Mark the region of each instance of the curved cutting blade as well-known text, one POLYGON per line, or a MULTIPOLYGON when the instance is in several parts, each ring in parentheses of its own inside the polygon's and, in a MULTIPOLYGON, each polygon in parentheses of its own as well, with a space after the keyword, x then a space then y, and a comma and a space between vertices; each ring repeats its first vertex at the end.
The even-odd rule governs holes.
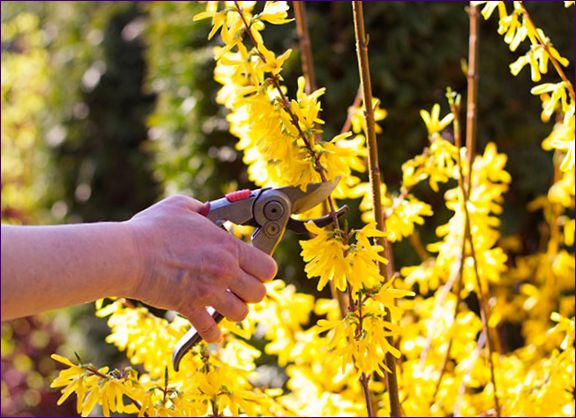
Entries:
POLYGON ((341 177, 338 177, 331 182, 313 183, 308 185, 304 191, 298 187, 289 186, 275 189, 285 194, 290 200, 292 204, 292 213, 295 214, 304 212, 323 202, 336 187, 341 177))

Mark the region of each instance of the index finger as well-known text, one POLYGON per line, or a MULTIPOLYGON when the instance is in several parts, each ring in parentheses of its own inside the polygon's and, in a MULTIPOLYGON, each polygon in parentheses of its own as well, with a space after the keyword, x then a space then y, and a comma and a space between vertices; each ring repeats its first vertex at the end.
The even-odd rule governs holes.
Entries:
POLYGON ((277 272, 277 265, 274 259, 266 253, 256 248, 242 242, 240 246, 239 262, 240 268, 249 274, 264 282, 272 280, 277 272))

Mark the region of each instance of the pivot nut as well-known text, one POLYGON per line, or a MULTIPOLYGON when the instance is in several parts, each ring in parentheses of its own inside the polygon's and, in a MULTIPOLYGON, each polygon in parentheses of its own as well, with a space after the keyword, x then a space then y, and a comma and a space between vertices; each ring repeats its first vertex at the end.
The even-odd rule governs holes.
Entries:
POLYGON ((272 222, 270 223, 269 223, 265 226, 265 230, 266 234, 270 236, 274 236, 278 234, 280 231, 280 226, 278 223, 272 222))
POLYGON ((264 207, 264 214, 267 219, 272 220, 277 220, 281 218, 284 214, 285 211, 283 205, 279 202, 275 200, 268 202, 264 207))

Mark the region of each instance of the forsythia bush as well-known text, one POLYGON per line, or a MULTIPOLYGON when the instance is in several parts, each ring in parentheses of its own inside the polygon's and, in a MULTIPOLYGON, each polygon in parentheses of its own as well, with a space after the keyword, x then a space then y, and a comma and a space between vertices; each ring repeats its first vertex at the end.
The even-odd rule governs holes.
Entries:
MULTIPOLYGON (((307 92, 304 78, 299 79, 297 92, 291 97, 282 79, 282 68, 291 50, 278 54, 266 48, 263 34, 267 25, 289 25, 287 2, 211 2, 196 18, 213 20, 208 39, 220 34, 223 43, 215 49, 215 79, 222 85, 216 99, 229 110, 227 118, 253 182, 259 186, 299 185, 341 178, 329 202, 332 211, 341 199, 358 199, 365 225, 354 228, 338 224, 324 230, 309 222, 307 226, 312 238, 301 242, 306 275, 322 289, 330 282, 335 296, 340 291, 345 298, 315 299, 278 279, 269 284, 266 301, 252 307, 249 317, 240 324, 223 322, 227 334, 222 345, 200 344, 185 358, 178 374, 171 367, 172 349, 186 330, 188 322, 179 317, 161 318, 124 300, 97 303, 97 316, 107 317, 111 332, 106 341, 116 345, 142 373, 132 368, 113 370, 75 363, 56 354, 53 358, 67 366, 51 384, 62 389, 60 404, 75 392, 78 411, 86 416, 98 403, 106 416, 113 413, 159 416, 222 415, 300 415, 309 416, 366 415, 367 401, 378 415, 390 415, 385 375, 391 371, 386 361, 387 353, 397 359, 395 369, 402 412, 407 415, 574 415, 574 220, 574 88, 561 69, 569 63, 531 19, 522 2, 472 2, 471 8, 483 3, 482 15, 487 19, 498 9, 500 33, 513 52, 525 44, 527 52, 509 67, 516 75, 527 65, 536 84, 552 65, 560 81, 535 85, 531 92, 542 100, 542 122, 555 121, 551 133, 541 144, 554 158, 554 181, 547 195, 536 198, 527 209, 543 211, 547 226, 542 245, 534 254, 520 256, 522 244, 517 236, 500 237, 499 225, 508 186, 513 180, 505 168, 507 157, 491 142, 477 156, 460 142, 460 95, 448 91, 449 112, 442 116, 440 103, 420 112, 428 132, 428 145, 421 153, 403 164, 401 185, 381 184, 385 231, 375 228, 370 184, 363 181, 367 168, 366 124, 363 106, 349 108, 351 131, 329 138, 323 137, 320 100, 325 89, 307 92), (432 218, 432 205, 417 198, 414 187, 424 182, 441 195, 452 216, 436 229, 437 239, 428 245, 421 244, 415 229, 432 218), (393 244, 408 238, 418 248, 421 264, 401 267, 394 273, 393 260, 375 240, 380 237, 393 244), (287 377, 284 387, 274 387, 256 360, 264 353, 276 356, 287 377), (498 329, 505 321, 520 325, 524 342, 518 349, 505 350, 500 342, 498 329), (388 264, 394 275, 384 278, 378 263, 388 264), (262 351, 250 343, 253 337, 266 340, 262 351)), ((387 115, 376 98, 370 103, 379 122, 387 115)), ((303 217, 317 216, 318 210, 303 217)))

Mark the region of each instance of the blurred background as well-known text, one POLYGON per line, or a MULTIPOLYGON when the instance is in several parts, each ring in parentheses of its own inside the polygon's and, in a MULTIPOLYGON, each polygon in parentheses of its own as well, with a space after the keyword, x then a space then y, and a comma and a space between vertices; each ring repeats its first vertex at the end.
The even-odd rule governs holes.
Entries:
MULTIPOLYGON (((163 197, 179 191, 203 200, 213 199, 234 188, 252 187, 228 129, 224 111, 214 102, 218 85, 212 80, 213 62, 211 49, 218 41, 207 42, 209 21, 193 22, 193 16, 205 7, 194 2, 105 2, 2 2, 2 223, 39 224, 124 220, 163 197)), ((401 176, 401 164, 427 146, 426 130, 418 112, 438 102, 448 112, 444 97, 446 86, 465 94, 466 80, 462 69, 468 46, 468 16, 463 3, 372 3, 365 6, 374 94, 388 111, 379 140, 383 177, 391 190, 397 189, 401 176)), ((496 19, 481 23, 479 106, 479 150, 490 140, 509 156, 507 168, 514 179, 503 212, 502 235, 518 234, 523 245, 520 251, 531 252, 538 246, 538 227, 542 215, 526 211, 526 204, 550 187, 552 171, 551 154, 541 150, 540 143, 552 127, 540 122, 540 100, 528 93, 533 85, 526 70, 514 78, 507 67, 522 52, 512 55, 497 32, 496 19)), ((108 331, 104 320, 95 318, 90 304, 2 324, 2 415, 74 415, 74 401, 57 408, 58 393, 47 388, 56 368, 49 355, 57 351, 73 358, 76 352, 84 362, 124 367, 123 356, 103 341, 108 331)), ((326 138, 340 131, 359 84, 350 4, 343 1, 306 4, 318 85, 328 87, 323 102, 326 138)), ((562 54, 574 61, 574 10, 565 10, 562 3, 528 3, 528 9, 562 54)), ((301 70, 295 24, 270 27, 265 33, 268 47, 278 52, 290 48, 295 49, 282 74, 292 89, 301 70)), ((316 286, 305 278, 296 237, 287 235, 276 255, 282 277, 313 294, 316 286)), ((434 227, 448 219, 440 197, 423 188, 416 193, 434 206, 435 218, 420 232, 425 243, 431 241, 434 227)), ((401 243, 394 248, 398 267, 418 261, 409 245, 401 243)), ((352 226, 360 224, 354 203, 348 220, 352 226)))

